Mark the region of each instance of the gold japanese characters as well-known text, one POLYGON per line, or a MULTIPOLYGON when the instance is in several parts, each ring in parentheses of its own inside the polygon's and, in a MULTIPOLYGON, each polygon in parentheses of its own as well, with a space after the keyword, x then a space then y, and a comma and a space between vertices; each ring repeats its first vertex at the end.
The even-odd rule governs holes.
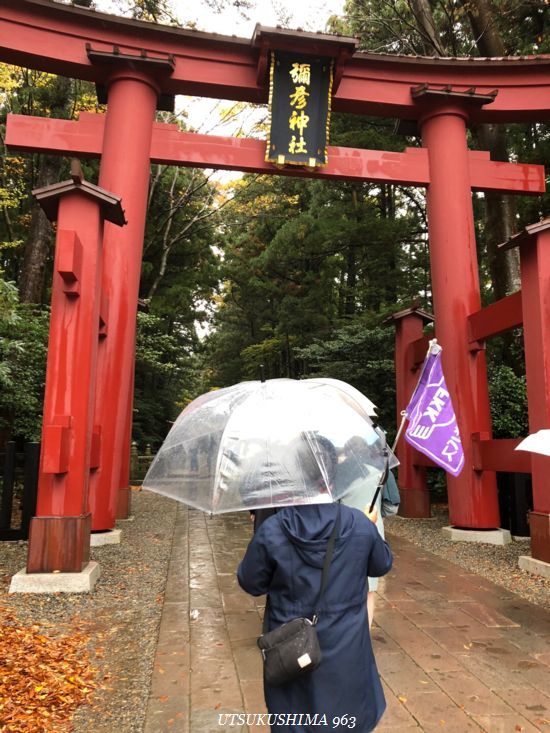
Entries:
POLYGON ((271 60, 270 77, 270 96, 269 100, 271 120, 269 138, 266 149, 266 161, 281 165, 293 164, 314 167, 325 165, 327 161, 326 149, 330 117, 330 100, 332 85, 332 60, 321 57, 298 57, 294 54, 273 51, 271 60))

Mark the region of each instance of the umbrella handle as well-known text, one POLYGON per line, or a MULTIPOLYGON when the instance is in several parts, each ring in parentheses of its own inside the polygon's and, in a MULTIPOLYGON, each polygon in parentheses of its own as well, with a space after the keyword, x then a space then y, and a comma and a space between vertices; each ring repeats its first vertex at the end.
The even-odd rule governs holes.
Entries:
POLYGON ((386 482, 388 477, 389 471, 389 457, 386 448, 384 449, 385 457, 385 464, 384 469, 380 478, 373 498, 368 512, 369 514, 373 511, 376 501, 381 490, 383 486, 386 482))
POLYGON ((387 459, 386 465, 381 478, 377 487, 368 512, 369 514, 373 511, 376 501, 381 490, 385 482, 386 482, 389 470, 389 462, 387 459))
POLYGON ((373 511, 376 501, 382 487, 381 485, 378 485, 375 492, 374 496, 368 511, 369 514, 373 511))

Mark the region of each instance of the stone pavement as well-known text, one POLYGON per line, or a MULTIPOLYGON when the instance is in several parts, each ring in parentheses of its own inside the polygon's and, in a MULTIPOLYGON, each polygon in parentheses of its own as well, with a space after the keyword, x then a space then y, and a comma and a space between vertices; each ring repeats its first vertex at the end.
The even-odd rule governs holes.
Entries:
MULTIPOLYGON (((389 706, 377 730, 408 733, 430 731, 506 733, 550 731, 550 611, 531 605, 503 588, 416 547, 403 539, 389 537, 394 556, 394 569, 380 584, 372 633, 375 653, 389 706)), ((268 726, 219 725, 218 716, 225 713, 265 713, 262 688, 262 667, 255 641, 260 632, 263 599, 253 599, 239 589, 234 573, 251 535, 251 525, 243 513, 210 518, 199 512, 180 507, 177 522, 144 733, 212 733, 233 732, 268 733, 268 726)))

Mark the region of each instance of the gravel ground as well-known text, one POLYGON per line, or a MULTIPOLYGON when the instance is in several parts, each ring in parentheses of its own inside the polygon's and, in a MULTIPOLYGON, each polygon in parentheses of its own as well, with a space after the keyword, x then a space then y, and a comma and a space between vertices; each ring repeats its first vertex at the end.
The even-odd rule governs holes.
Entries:
POLYGON ((0 543, 0 607, 13 610, 23 625, 40 624, 50 636, 53 629, 68 634, 71 626, 90 635, 89 647, 93 664, 99 667, 99 679, 106 687, 94 693, 92 706, 81 706, 74 720, 74 733, 141 733, 145 714, 171 548, 177 507, 175 502, 147 492, 134 491, 131 498, 133 518, 117 523, 123 534, 121 545, 92 548, 92 559, 100 563, 101 575, 93 594, 7 595, 11 576, 26 564, 27 543, 0 543))
POLYGON ((432 509, 432 519, 406 519, 396 516, 385 519, 385 529, 391 547, 391 536, 395 535, 410 541, 425 550, 456 564, 469 571, 478 574, 516 594, 528 601, 550 609, 550 579, 540 577, 519 569, 518 564, 519 555, 530 555, 530 545, 528 540, 512 541, 509 545, 501 546, 478 543, 452 542, 441 532, 441 528, 450 525, 446 506, 434 505, 432 509))

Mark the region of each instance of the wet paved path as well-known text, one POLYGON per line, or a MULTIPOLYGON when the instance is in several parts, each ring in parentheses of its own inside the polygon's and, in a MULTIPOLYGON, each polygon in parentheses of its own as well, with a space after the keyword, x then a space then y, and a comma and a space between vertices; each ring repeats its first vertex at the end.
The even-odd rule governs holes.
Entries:
MULTIPOLYGON (((550 611, 530 604, 499 586, 420 549, 399 537, 389 538, 394 555, 394 569, 380 584, 372 636, 375 652, 389 707, 376 731, 408 732, 433 731, 505 733, 550 731, 550 611)), ((252 532, 245 515, 228 515, 214 518, 180 507, 177 522, 144 733, 222 733, 226 731, 268 733, 268 726, 220 725, 217 717, 226 713, 264 713, 261 660, 256 646, 263 600, 251 598, 238 588, 234 573, 252 532)))

